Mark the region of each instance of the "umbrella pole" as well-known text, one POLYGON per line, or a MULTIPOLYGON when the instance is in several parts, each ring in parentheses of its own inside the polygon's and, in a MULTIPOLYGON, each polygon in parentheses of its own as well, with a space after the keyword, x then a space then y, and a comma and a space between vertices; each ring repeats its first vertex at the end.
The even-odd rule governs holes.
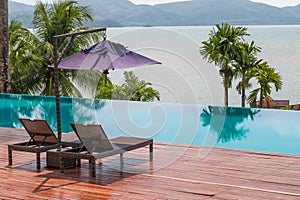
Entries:
POLYGON ((57 127, 57 136, 60 144, 59 150, 61 147, 62 136, 61 129, 61 124, 60 107, 60 99, 59 82, 59 78, 58 61, 57 43, 57 39, 55 37, 54 40, 54 76, 54 85, 56 101, 56 109, 57 127))
POLYGON ((108 75, 109 73, 107 69, 103 71, 104 77, 104 84, 107 84, 108 82, 108 75))
POLYGON ((61 60, 63 56, 67 51, 70 46, 74 40, 76 36, 86 34, 97 32, 106 31, 106 28, 96 28, 98 29, 94 29, 83 31, 79 31, 74 33, 70 33, 59 35, 54 36, 53 39, 54 62, 54 85, 56 100, 56 107, 57 127, 57 135, 60 145, 59 149, 61 149, 62 136, 61 125, 60 105, 60 100, 59 81, 59 72, 58 65, 61 60), (67 37, 71 37, 71 38, 63 50, 62 54, 61 55, 59 59, 58 55, 58 39, 62 38, 66 38, 67 37))

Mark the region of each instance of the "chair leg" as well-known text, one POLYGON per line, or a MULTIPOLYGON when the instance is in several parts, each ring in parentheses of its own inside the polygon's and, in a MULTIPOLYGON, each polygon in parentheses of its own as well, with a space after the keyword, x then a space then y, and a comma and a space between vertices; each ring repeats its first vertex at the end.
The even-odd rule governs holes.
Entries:
POLYGON ((95 167, 96 169, 95 164, 95 159, 91 159, 89 160, 89 164, 90 172, 92 177, 96 177, 96 171, 95 167))
POLYGON ((97 162, 98 160, 98 164, 101 168, 103 164, 102 163, 102 159, 98 159, 97 162))
POLYGON ((77 159, 77 167, 80 167, 81 165, 81 159, 77 159))
POLYGON ((64 160, 62 156, 59 156, 60 168, 60 172, 63 173, 64 173, 64 160))
POLYGON ((153 161, 153 143, 149 145, 149 149, 150 161, 153 161))
POLYGON ((120 172, 123 172, 124 166, 124 157, 122 152, 120 155, 120 172))
POLYGON ((8 147, 8 154, 9 166, 13 165, 12 164, 12 151, 10 147, 8 147))
POLYGON ((40 153, 36 153, 36 160, 37 170, 40 170, 41 169, 40 160, 40 153))

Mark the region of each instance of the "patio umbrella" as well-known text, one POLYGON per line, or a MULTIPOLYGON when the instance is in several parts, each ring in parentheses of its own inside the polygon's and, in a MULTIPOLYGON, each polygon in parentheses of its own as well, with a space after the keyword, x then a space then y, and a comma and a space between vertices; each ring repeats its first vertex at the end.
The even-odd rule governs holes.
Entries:
MULTIPOLYGON (((112 42, 106 39, 90 47, 72 55, 63 59, 57 64, 57 68, 62 69, 88 70, 102 70, 106 76, 108 74, 108 70, 112 70, 121 68, 131 68, 144 65, 161 64, 160 62, 154 60, 137 53, 129 50, 121 44, 112 42)), ((55 82, 57 93, 56 92, 57 106, 57 112, 58 130, 58 137, 61 143, 60 111, 59 100, 59 94, 58 77, 56 77, 55 82)), ((54 64, 49 67, 54 67, 54 64)), ((58 73, 55 74, 58 76, 58 73)))
POLYGON ((68 57, 63 59, 59 64, 57 68, 68 69, 91 70, 102 70, 106 76, 108 74, 108 70, 112 70, 122 68, 130 68, 144 65, 161 64, 161 63, 149 58, 135 52, 129 50, 121 44, 110 41, 105 39, 106 40, 101 41, 90 47, 68 57))

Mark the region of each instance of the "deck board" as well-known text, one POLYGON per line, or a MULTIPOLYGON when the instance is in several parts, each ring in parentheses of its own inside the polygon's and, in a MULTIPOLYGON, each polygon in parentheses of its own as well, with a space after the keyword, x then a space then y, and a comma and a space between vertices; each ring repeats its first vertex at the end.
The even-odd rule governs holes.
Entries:
MULTIPOLYGON (((272 200, 287 199, 300 199, 300 157, 295 155, 288 155, 216 148, 200 147, 159 143, 154 143, 154 153, 153 170, 150 170, 151 165, 149 161, 148 148, 142 148, 124 154, 124 165, 123 172, 120 172, 119 156, 113 156, 102 160, 102 165, 96 164, 96 179, 89 176, 88 162, 83 160, 80 168, 68 169, 64 173, 60 173, 58 169, 46 168, 45 152, 41 157, 42 172, 36 172, 35 154, 13 151, 13 166, 8 167, 7 150, 7 145, 27 140, 28 136, 23 129, 0 128, 0 199, 106 199, 214 199, 218 200, 225 199, 268 199, 272 200)), ((76 139, 73 133, 63 134, 64 140, 72 140, 76 139)))

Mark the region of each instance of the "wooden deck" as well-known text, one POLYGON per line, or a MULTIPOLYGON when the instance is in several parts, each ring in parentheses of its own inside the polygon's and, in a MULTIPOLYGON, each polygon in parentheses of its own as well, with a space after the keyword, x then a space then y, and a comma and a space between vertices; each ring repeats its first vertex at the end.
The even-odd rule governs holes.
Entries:
MULTIPOLYGON (((83 161, 80 168, 66 170, 64 174, 60 173, 58 169, 46 169, 45 153, 42 157, 42 171, 36 173, 35 154, 22 152, 13 152, 13 166, 8 168, 7 145, 26 140, 27 136, 23 130, 4 128, 0 128, 0 146, 1 150, 0 157, 0 199, 129 199, 203 199, 232 200, 241 199, 245 200, 262 199, 300 199, 300 156, 261 153, 214 148, 192 147, 159 143, 154 143, 154 160, 153 165, 154 169, 150 171, 150 164, 148 158, 148 149, 144 148, 129 152, 124 154, 124 172, 119 171, 120 164, 118 155, 104 160, 102 165, 97 165, 96 178, 89 177, 88 163, 83 161)), ((70 134, 63 135, 66 140, 74 137, 70 134)))

